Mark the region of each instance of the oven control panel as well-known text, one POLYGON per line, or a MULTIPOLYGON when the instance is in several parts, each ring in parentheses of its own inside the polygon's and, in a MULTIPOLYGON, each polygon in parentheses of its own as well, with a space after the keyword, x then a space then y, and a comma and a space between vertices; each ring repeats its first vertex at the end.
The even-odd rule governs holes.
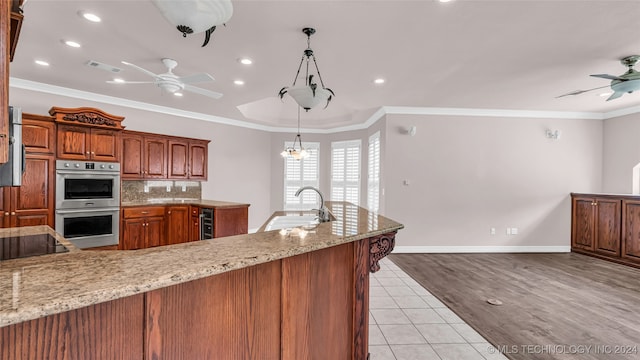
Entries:
POLYGON ((89 171, 120 172, 120 163, 102 162, 85 162, 62 160, 56 160, 56 170, 66 170, 89 171))

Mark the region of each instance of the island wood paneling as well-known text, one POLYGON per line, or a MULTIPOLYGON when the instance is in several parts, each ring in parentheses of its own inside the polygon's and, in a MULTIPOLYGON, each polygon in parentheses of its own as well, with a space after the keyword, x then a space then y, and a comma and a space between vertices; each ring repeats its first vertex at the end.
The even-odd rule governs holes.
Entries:
POLYGON ((6 327, 0 328, 0 360, 47 360, 52 359, 61 360, 112 359, 142 359, 143 355, 144 295, 140 294, 120 299, 41 318, 6 327))
POLYGON ((282 360, 315 359, 353 359, 353 332, 354 310, 353 302, 354 282, 354 244, 350 243, 288 258, 282 260, 282 360))
POLYGON ((281 274, 280 261, 271 262, 165 288, 149 292, 146 297, 147 317, 146 337, 148 348, 145 359, 280 359, 280 290, 281 274))
POLYGON ((241 234, 248 234, 248 206, 240 206, 242 207, 230 208, 214 208, 214 232, 213 236, 216 238, 241 234))

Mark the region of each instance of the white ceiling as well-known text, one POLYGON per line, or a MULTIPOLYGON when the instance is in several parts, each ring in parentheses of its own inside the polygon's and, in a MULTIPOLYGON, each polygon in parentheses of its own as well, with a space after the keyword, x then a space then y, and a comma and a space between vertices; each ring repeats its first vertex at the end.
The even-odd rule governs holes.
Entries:
MULTIPOLYGON (((275 127, 293 127, 296 122, 296 107, 292 99, 286 96, 283 103, 276 95, 283 86, 290 86, 307 41, 301 29, 308 26, 318 29, 311 41, 325 84, 337 94, 327 109, 316 108, 301 116, 302 127, 324 129, 363 123, 378 107, 389 106, 588 112, 604 113, 640 105, 640 93, 628 94, 609 102, 596 91, 560 98, 556 96, 575 90, 608 85, 608 80, 588 76, 600 73, 619 75, 626 70, 619 62, 619 58, 640 53, 640 1, 549 0, 545 1, 509 0, 456 0, 444 4, 435 0, 341 1, 258 1, 232 0, 235 12, 225 27, 218 27, 207 47, 201 47, 204 33, 183 37, 149 0, 84 0, 28 0, 24 6, 24 21, 15 57, 10 68, 13 87, 38 88, 47 84, 123 99, 275 127), (117 85, 105 83, 115 77, 111 73, 86 66, 89 59, 123 68, 119 77, 135 81, 150 80, 145 75, 120 63, 125 60, 157 73, 167 71, 160 59, 166 57, 177 60, 176 75, 182 76, 205 71, 215 77, 215 82, 196 85, 225 95, 218 101, 191 92, 180 98, 162 92, 153 85, 117 85), (103 19, 99 24, 90 23, 76 14, 82 10, 94 12, 103 19), (61 39, 72 39, 82 44, 80 49, 68 48, 61 39), (246 56, 254 60, 253 66, 242 66, 237 60, 246 56), (52 64, 47 68, 36 65, 34 59, 43 59, 52 64), (388 81, 382 86, 372 84, 378 76, 388 81), (245 80, 245 86, 233 85, 235 79, 245 80)), ((33 96, 40 103, 34 104, 21 90, 20 103, 30 111, 45 111, 56 103, 42 104, 43 96, 33 96)), ((78 99, 78 106, 86 106, 86 100, 78 99)))

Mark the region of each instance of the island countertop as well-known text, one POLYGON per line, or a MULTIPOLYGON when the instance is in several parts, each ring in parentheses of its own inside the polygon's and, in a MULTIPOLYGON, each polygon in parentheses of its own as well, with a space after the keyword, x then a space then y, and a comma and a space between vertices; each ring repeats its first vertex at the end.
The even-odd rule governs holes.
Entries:
MULTIPOLYGON (((138 250, 111 251, 76 250, 71 244, 69 253, 44 255, 0 262, 0 327, 38 318, 177 284, 338 245, 396 231, 403 228, 402 224, 352 204, 343 202, 327 202, 327 206, 337 220, 321 224, 301 236, 295 232, 282 233, 273 231, 213 239, 138 250)), ((0 230, 0 235, 13 230, 12 237, 21 232, 28 234, 48 233, 55 234, 48 226, 0 230)), ((60 240, 66 245, 70 245, 65 239, 60 240)))
POLYGON ((214 200, 194 199, 155 199, 151 200, 124 201, 121 203, 121 207, 148 206, 159 205, 157 206, 174 205, 192 205, 210 208, 228 208, 247 207, 251 205, 247 203, 240 203, 214 200))

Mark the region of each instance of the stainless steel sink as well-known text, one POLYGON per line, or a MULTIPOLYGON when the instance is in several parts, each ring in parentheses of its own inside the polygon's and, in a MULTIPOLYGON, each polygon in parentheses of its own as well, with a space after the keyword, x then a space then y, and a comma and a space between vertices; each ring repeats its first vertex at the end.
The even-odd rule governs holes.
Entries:
POLYGON ((317 215, 313 214, 302 214, 298 215, 291 215, 277 216, 271 219, 265 227, 265 231, 277 230, 282 229, 298 227, 312 227, 318 225, 319 221, 317 215))

